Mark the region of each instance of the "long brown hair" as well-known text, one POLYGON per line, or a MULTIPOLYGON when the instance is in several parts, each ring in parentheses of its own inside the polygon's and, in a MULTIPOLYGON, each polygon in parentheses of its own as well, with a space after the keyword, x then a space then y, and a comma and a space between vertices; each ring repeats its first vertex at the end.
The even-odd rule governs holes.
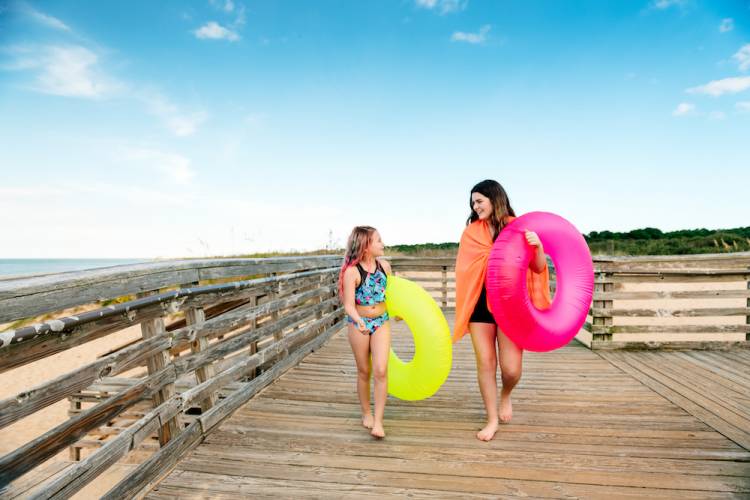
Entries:
POLYGON ((376 228, 369 226, 355 226, 348 239, 344 261, 339 276, 338 284, 339 294, 339 298, 343 303, 343 292, 344 274, 347 269, 360 263, 364 258, 372 242, 376 228))
POLYGON ((475 192, 481 194, 489 199, 492 205, 492 212, 489 218, 489 222, 495 231, 494 237, 495 239, 507 223, 506 219, 508 215, 515 217, 515 213, 510 203, 509 197, 501 184, 494 180, 483 180, 475 185, 471 190, 469 203, 470 209, 470 215, 467 220, 467 225, 479 219, 478 214, 474 211, 471 196, 475 192))

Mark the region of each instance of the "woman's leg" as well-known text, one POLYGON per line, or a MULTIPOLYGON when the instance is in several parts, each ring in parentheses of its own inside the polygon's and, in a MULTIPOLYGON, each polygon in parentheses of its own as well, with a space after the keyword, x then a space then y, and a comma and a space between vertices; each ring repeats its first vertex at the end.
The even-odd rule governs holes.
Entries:
POLYGON ((390 350, 390 340, 391 334, 389 322, 387 321, 370 336, 370 347, 372 354, 372 366, 374 382, 375 415, 371 434, 376 437, 381 438, 386 436, 383 427, 384 412, 387 396, 387 366, 390 350))
POLYGON ((496 325, 488 323, 468 323, 476 359, 477 369, 477 377, 481 394, 484 402, 487 414, 487 425, 477 433, 477 438, 483 441, 488 441, 493 438, 498 428, 497 395, 497 383, 496 379, 497 367, 496 342, 496 325))
POLYGON ((370 365, 369 361, 370 349, 370 339, 368 334, 362 334, 353 324, 348 324, 348 336, 354 357, 357 369, 357 392, 361 408, 363 425, 368 428, 372 428, 373 422, 373 418, 370 407, 370 365))
POLYGON ((513 412, 511 398, 511 392, 521 378, 522 368, 523 350, 521 349, 501 331, 498 329, 497 340, 500 354, 499 359, 502 381, 501 399, 499 413, 501 422, 506 423, 510 422, 513 412))

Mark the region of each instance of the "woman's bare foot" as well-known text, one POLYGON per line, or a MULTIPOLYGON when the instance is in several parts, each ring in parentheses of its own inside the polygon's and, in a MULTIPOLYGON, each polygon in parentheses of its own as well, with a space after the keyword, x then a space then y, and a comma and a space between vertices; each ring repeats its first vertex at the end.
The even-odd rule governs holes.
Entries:
POLYGON ((372 429, 374 420, 372 414, 367 414, 362 417, 362 424, 365 428, 370 429, 372 429))
POLYGON ((500 414, 500 423, 509 423, 511 420, 513 415, 513 411, 511 399, 510 394, 501 394, 500 414))
POLYGON ((497 420, 490 420, 484 428, 479 431, 476 436, 478 440, 484 441, 488 441, 492 440, 498 429, 499 424, 498 424, 497 420))
POLYGON ((375 422, 373 426, 371 431, 371 435, 376 438, 384 438, 385 434, 384 429, 382 423, 375 422))

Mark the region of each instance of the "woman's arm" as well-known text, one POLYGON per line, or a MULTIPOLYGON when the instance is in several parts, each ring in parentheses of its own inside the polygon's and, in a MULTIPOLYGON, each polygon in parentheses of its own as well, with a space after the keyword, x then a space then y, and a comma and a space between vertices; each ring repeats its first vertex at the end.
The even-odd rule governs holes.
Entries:
POLYGON ((350 267, 345 271, 344 278, 344 295, 343 299, 344 309, 351 319, 356 322, 360 332, 366 332, 366 325, 358 313, 355 302, 355 291, 357 284, 358 273, 355 267, 350 267))
POLYGON ((533 272, 538 273, 543 272, 547 264, 547 262, 542 243, 536 232, 526 230, 525 233, 526 239, 529 244, 535 247, 535 254, 530 262, 529 267, 533 272))

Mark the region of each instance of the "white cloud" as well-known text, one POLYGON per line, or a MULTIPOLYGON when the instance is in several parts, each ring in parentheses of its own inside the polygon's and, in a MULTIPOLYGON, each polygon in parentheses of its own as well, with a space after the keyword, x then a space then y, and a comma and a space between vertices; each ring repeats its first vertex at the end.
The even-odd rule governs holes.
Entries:
POLYGON ((235 7, 233 0, 209 0, 209 3, 214 7, 220 10, 227 12, 232 12, 235 7))
POLYGON ((750 113, 750 101, 740 101, 735 104, 735 108, 740 112, 746 112, 750 113))
POLYGON ((160 118, 165 126, 175 135, 179 137, 184 137, 192 135, 196 132, 198 128, 207 118, 207 114, 201 111, 188 113, 183 111, 168 99, 156 91, 150 90, 137 92, 137 98, 145 103, 150 113, 160 118))
POLYGON ((24 3, 25 4, 21 4, 21 10, 33 19, 39 23, 55 29, 68 32, 72 31, 70 27, 57 18, 46 14, 35 9, 29 5, 24 3))
POLYGON ((236 27, 244 25, 246 21, 245 14, 245 7, 244 5, 240 5, 240 7, 236 9, 237 14, 235 20, 233 24, 236 27))
POLYGON ((2 69, 15 71, 36 70, 35 83, 30 86, 38 92, 55 95, 86 98, 100 98, 112 95, 123 89, 123 85, 104 73, 98 66, 98 56, 90 50, 84 47, 76 45, 14 47, 9 50, 16 58, 11 64, 7 65, 2 69))
POLYGON ((210 21, 200 28, 194 31, 195 36, 200 39, 225 39, 231 41, 236 41, 240 38, 237 33, 224 27, 213 21, 210 21))
POLYGON ((110 99, 114 98, 133 99, 145 104, 147 111, 161 119, 164 124, 174 135, 182 137, 194 134, 200 125, 208 116, 203 112, 184 112, 156 91, 144 90, 126 82, 119 81, 102 70, 99 55, 88 48, 78 45, 51 45, 49 46, 17 46, 7 47, 3 50, 10 55, 10 62, 0 66, 0 70, 29 72, 31 77, 25 85, 30 90, 41 93, 66 97, 93 99, 110 99))
POLYGON ((125 156, 130 159, 142 162, 149 167, 161 172, 170 180, 179 184, 188 184, 196 174, 190 167, 191 160, 188 158, 175 153, 165 152, 159 150, 148 148, 130 148, 125 150, 125 156))
POLYGON ((715 80, 703 85, 687 89, 686 92, 693 94, 706 94, 716 97, 725 94, 729 94, 741 92, 750 88, 750 76, 746 77, 732 77, 719 80, 715 80))
POLYGON ((189 115, 178 115, 166 118, 166 125, 176 136, 183 137, 193 135, 196 131, 198 127, 206 118, 206 114, 201 112, 200 112, 189 115))
POLYGON ((732 18, 723 18, 719 26, 719 31, 722 33, 731 32, 734 28, 734 22, 732 18))
POLYGON ((713 111, 708 114, 708 118, 712 120, 722 120, 726 118, 726 114, 724 112, 718 111, 713 111))
MULTIPOLYGON (((228 25, 234 28, 241 26, 245 24, 245 5, 241 3, 236 4, 233 0, 209 0, 209 3, 215 8, 228 15, 234 14, 234 20, 228 25)), ((214 23, 220 28, 223 28, 218 23, 214 23)), ((209 23, 201 29, 206 28, 207 27, 209 23)), ((231 32, 227 27, 226 30, 231 32)), ((214 37, 206 37, 209 38, 216 38, 214 37)))
POLYGON ((738 62, 739 69, 744 72, 750 69, 750 42, 741 47, 732 57, 734 59, 738 62))
POLYGON ((686 4, 686 0, 654 0, 651 5, 654 9, 663 10, 667 9, 671 7, 682 7, 686 4))
POLYGON ((440 12, 440 14, 447 14, 465 10, 468 5, 468 0, 416 0, 417 7, 432 10, 436 10, 440 12))
POLYGON ((483 43, 486 39, 491 27, 490 25, 485 25, 480 28, 479 32, 475 33, 459 32, 454 32, 450 39, 453 41, 465 42, 472 44, 479 44, 483 43))
POLYGON ((695 106, 691 103, 684 102, 679 104, 673 112, 673 116, 681 117, 683 116, 687 116, 695 112, 695 106))

